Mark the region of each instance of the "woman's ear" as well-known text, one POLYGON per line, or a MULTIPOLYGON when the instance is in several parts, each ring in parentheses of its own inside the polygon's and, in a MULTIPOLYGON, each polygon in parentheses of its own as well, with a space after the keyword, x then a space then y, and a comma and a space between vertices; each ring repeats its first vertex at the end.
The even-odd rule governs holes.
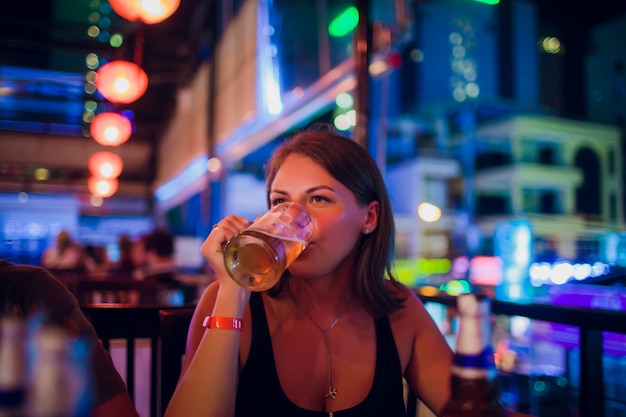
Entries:
POLYGON ((378 201, 373 201, 368 204, 365 221, 364 222, 361 231, 364 234, 370 234, 378 227, 378 223, 380 206, 378 201))

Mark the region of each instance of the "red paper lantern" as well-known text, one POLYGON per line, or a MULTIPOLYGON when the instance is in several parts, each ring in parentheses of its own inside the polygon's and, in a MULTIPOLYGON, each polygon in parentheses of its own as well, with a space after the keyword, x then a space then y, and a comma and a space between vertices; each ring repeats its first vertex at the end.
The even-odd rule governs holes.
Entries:
POLYGON ((100 144, 106 146, 117 146, 126 142, 130 137, 132 130, 131 122, 128 118, 120 114, 111 112, 105 112, 95 116, 90 125, 90 133, 94 140, 100 144))
POLYGON ((116 193, 118 188, 119 183, 117 179, 104 179, 93 177, 88 178, 88 189, 91 194, 104 198, 110 197, 116 193))
POLYGON ((176 11, 180 4, 180 0, 109 0, 109 3, 115 12, 122 17, 130 21, 141 21, 147 24, 151 24, 158 23, 166 19, 176 11))
POLYGON ((146 91, 148 84, 148 77, 144 70, 136 64, 128 61, 116 60, 108 63, 104 65, 97 70, 96 87, 101 94, 109 101, 116 103, 132 103, 141 97, 146 91))
POLYGON ((118 177, 122 171, 123 165, 121 157, 114 153, 109 151, 102 151, 94 154, 89 158, 88 165, 89 170, 93 177, 104 179, 114 179, 118 177))

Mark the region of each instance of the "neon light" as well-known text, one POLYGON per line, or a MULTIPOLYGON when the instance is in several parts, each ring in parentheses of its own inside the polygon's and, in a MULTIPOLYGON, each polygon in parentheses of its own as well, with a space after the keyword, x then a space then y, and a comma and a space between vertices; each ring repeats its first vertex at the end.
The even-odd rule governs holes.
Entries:
POLYGON ((593 265, 588 263, 578 263, 572 264, 566 261, 560 261, 552 264, 545 262, 531 264, 529 270, 529 274, 532 285, 536 287, 543 285, 555 284, 558 285, 564 284, 573 280, 581 281, 591 277, 596 277, 608 274, 611 270, 610 265, 600 262, 595 262, 593 265))
POLYGON ((208 158, 204 156, 196 159, 189 164, 182 172, 159 187, 155 192, 155 196, 156 200, 163 202, 173 197, 184 188, 192 183, 206 173, 208 169, 207 165, 208 163, 208 158))
POLYGON ((489 256, 474 256, 471 261, 469 280, 472 284, 479 285, 484 285, 495 286, 500 284, 502 280, 502 262, 499 257, 489 256))
POLYGON ((332 21, 329 26, 329 34, 334 37, 341 37, 346 35, 352 32, 356 28, 359 21, 359 13, 356 7, 352 6, 345 10, 332 21))
POLYGON ((437 274, 446 274, 450 272, 451 268, 451 264, 450 260, 444 258, 438 259, 427 259, 422 258, 418 259, 396 259, 394 264, 393 273, 400 282, 410 286, 417 285, 418 281, 422 278, 437 274))
POLYGON ((452 280, 447 283, 440 286, 440 291, 444 291, 451 295, 457 295, 462 293, 466 293, 470 292, 470 286, 468 282, 464 280, 452 280))

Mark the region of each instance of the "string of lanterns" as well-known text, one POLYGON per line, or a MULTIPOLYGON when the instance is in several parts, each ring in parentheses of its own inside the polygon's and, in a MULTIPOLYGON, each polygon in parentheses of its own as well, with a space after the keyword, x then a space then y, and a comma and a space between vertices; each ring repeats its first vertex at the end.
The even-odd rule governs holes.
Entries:
MULTIPOLYGON (((111 61, 100 67, 96 72, 95 86, 99 93, 108 101, 117 104, 129 104, 139 99, 146 92, 148 85, 148 76, 141 66, 141 45, 138 36, 135 52, 135 62, 120 60, 111 61)), ((122 159, 115 152, 104 151, 96 153, 89 158, 88 166, 91 176, 87 181, 88 190, 92 195, 104 198, 114 195, 117 191, 119 183, 117 178, 121 174, 123 167, 122 159)), ((161 22, 173 14, 179 6, 181 0, 109 0, 110 7, 121 17, 132 22, 142 22, 146 24, 153 24, 161 22)), ((104 146, 113 147, 121 145, 130 139, 132 131, 132 124, 129 118, 120 113, 110 112, 104 112, 95 116, 91 122, 89 130, 92 137, 96 142, 104 146)))

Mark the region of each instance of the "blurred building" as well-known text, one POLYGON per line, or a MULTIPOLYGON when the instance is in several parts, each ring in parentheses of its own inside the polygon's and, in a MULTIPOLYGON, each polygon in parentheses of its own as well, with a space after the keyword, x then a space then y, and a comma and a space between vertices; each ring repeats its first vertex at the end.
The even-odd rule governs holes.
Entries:
POLYGON ((478 126, 475 136, 476 146, 481 150, 476 156, 476 221, 485 236, 491 236, 499 223, 524 218, 530 221, 535 244, 535 256, 542 256, 548 249, 547 242, 556 242, 556 258, 587 262, 596 260, 607 261, 606 255, 600 252, 601 243, 610 233, 623 227, 622 187, 619 180, 623 167, 620 151, 620 130, 614 126, 549 117, 520 115, 478 126))

